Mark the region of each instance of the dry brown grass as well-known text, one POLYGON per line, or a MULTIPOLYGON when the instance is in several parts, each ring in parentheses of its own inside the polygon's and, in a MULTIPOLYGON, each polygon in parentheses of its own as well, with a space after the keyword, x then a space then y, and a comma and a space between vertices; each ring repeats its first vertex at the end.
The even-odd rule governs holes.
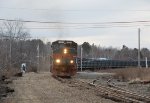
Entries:
POLYGON ((123 68, 119 69, 112 69, 104 70, 100 71, 103 72, 115 73, 115 76, 114 77, 121 80, 125 81, 136 80, 134 79, 146 80, 150 80, 150 68, 146 69, 147 68, 139 68, 141 69, 137 68, 123 68))
POLYGON ((3 76, 4 76, 8 78, 12 77, 13 76, 17 73, 18 73, 19 69, 17 68, 8 68, 10 69, 6 69, 0 70, 0 77, 3 76))

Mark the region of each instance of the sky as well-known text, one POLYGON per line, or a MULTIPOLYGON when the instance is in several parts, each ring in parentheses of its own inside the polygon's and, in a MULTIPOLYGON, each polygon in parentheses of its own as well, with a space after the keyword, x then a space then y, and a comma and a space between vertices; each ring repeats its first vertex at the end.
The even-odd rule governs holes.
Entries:
POLYGON ((36 22, 25 23, 26 29, 27 27, 30 33, 33 38, 39 38, 45 41, 53 41, 62 39, 63 40, 72 40, 80 44, 86 41, 92 44, 99 45, 103 47, 113 47, 122 48, 122 45, 126 45, 130 48, 138 48, 138 28, 142 29, 141 30, 141 48, 145 47, 150 49, 150 39, 149 41, 150 35, 150 0, 0 0, 0 19, 4 19, 13 20, 18 19, 26 21, 32 21, 49 22, 47 23, 34 23, 36 22), (147 21, 145 22, 136 22, 138 21, 147 21), (131 23, 125 23, 129 21, 131 23))

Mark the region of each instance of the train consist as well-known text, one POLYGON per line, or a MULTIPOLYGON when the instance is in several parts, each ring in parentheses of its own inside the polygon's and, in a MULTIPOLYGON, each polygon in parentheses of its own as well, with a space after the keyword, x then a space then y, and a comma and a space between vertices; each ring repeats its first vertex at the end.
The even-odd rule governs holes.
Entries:
MULTIPOLYGON (((120 60, 103 60, 89 59, 85 59, 85 57, 82 61, 82 68, 86 70, 86 69, 95 70, 93 69, 98 69, 113 68, 119 68, 134 67, 138 67, 138 61, 134 61, 120 60)), ((146 62, 145 61, 141 61, 140 63, 141 67, 146 67, 146 62)), ((81 62, 79 57, 77 61, 78 61, 77 65, 78 63, 78 69, 81 69, 81 62)), ((147 65, 150 66, 150 61, 147 61, 147 65)))
POLYGON ((58 40, 53 42, 52 43, 51 47, 52 49, 51 62, 51 66, 50 71, 53 75, 54 76, 72 76, 76 74, 77 70, 76 58, 77 56, 77 43, 73 42, 75 41, 58 40))
MULTIPOLYGON (((81 63, 80 58, 77 58, 77 43, 76 43, 73 41, 62 40, 59 40, 52 42, 52 46, 51 44, 52 50, 51 58, 50 65, 51 63, 50 72, 55 76, 72 76, 76 74, 77 70, 80 70, 81 68, 81 63)), ((116 60, 108 60, 110 59, 103 60, 91 59, 87 59, 83 58, 82 61, 82 69, 85 70, 89 69, 90 70, 100 69, 111 68, 120 68, 133 67, 137 67, 138 65, 138 61, 134 61, 116 60)), ((144 61, 140 61, 141 67, 146 67, 146 62, 144 61)), ((147 65, 150 66, 150 61, 147 61, 147 65)))

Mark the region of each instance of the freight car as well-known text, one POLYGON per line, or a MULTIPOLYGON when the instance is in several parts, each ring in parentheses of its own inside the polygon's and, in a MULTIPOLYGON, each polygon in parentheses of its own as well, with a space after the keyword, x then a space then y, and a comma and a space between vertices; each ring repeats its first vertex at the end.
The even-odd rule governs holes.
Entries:
POLYGON ((67 76, 72 76, 76 74, 77 70, 77 65, 76 61, 77 53, 77 43, 73 42, 75 41, 62 40, 59 40, 52 42, 51 48, 52 48, 51 62, 51 66, 50 71, 51 72, 53 76, 64 76, 62 77, 66 76, 69 77, 67 76))
MULTIPOLYGON (((134 61, 120 60, 103 60, 91 59, 87 59, 83 58, 82 61, 82 67, 85 71, 87 69, 91 70, 98 69, 113 68, 121 68, 134 67, 138 67, 138 61, 134 61)), ((140 61, 141 68, 142 67, 146 67, 146 61, 140 61)), ((78 65, 78 69, 80 70, 81 68, 81 64, 80 64, 81 62, 79 57, 77 61, 78 65)), ((147 61, 147 65, 150 66, 150 61, 147 61)))

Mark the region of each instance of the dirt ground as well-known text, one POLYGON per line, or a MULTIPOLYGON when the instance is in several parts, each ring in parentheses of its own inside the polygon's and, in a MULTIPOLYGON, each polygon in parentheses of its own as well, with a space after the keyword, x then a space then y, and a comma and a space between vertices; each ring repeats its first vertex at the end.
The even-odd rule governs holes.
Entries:
POLYGON ((103 73, 103 72, 106 73, 104 72, 111 73, 115 73, 114 77, 108 77, 110 78, 103 77, 99 78, 99 81, 97 83, 99 82, 103 84, 105 84, 104 82, 108 80, 109 79, 111 80, 109 81, 117 86, 121 87, 128 90, 136 92, 140 94, 149 96, 150 98, 150 74, 149 76, 150 72, 150 68, 139 68, 141 69, 137 68, 121 68, 119 69, 113 69, 101 70, 98 72, 103 73), (145 81, 148 83, 141 83, 138 81, 145 81))
POLYGON ((49 72, 44 72, 42 73, 28 73, 24 75, 24 77, 17 78, 17 79, 13 81, 13 82, 11 85, 12 88, 14 88, 15 92, 7 97, 6 99, 5 97, 5 102, 3 103, 116 103, 112 101, 107 99, 102 98, 94 93, 95 92, 88 89, 80 89, 75 87, 71 87, 64 83, 62 83, 59 81, 53 78, 49 72))

